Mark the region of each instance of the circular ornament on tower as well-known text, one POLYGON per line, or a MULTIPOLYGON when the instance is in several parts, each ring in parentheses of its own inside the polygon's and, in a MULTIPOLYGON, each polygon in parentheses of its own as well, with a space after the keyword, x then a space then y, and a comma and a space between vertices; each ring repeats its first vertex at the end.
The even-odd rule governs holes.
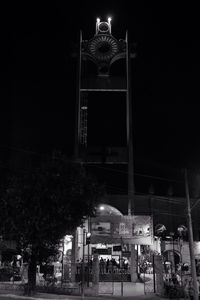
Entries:
POLYGON ((107 61, 111 60, 114 55, 119 51, 118 43, 117 40, 110 35, 100 34, 101 35, 97 35, 92 39, 89 42, 88 48, 90 53, 98 60, 103 61, 107 61))

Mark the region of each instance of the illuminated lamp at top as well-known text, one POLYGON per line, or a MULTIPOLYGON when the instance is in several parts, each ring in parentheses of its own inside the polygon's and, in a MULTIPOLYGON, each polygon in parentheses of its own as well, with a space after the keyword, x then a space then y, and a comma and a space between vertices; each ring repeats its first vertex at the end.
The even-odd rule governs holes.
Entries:
POLYGON ((96 21, 96 33, 97 35, 99 25, 100 23, 100 18, 97 18, 96 21))
POLYGON ((112 21, 111 17, 109 17, 107 18, 107 22, 104 21, 102 22, 99 17, 97 18, 96 19, 96 34, 111 34, 111 19, 112 21))
MULTIPOLYGON (((111 22, 112 18, 110 17, 107 18, 109 25, 111 22)), ((100 23, 100 19, 99 16, 96 20, 98 24, 100 23)))

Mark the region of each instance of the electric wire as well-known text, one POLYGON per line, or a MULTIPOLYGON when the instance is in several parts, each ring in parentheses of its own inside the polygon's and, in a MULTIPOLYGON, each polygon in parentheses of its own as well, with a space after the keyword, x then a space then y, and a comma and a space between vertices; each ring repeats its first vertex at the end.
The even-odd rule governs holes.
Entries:
MULTIPOLYGON (((52 155, 42 154, 44 153, 38 153, 38 152, 20 148, 2 145, 0 147, 2 148, 6 148, 12 150, 21 152, 38 156, 38 157, 52 159, 52 155)), ((180 204, 183 200, 184 202, 184 196, 181 200, 181 197, 166 197, 155 195, 151 195, 151 198, 157 201, 166 202, 176 204, 174 203, 178 203, 180 204)), ((170 182, 183 183, 183 181, 166 178, 162 177, 144 174, 142 174, 137 172, 133 175, 137 176, 165 181, 166 182, 170 182)), ((88 165, 90 166, 108 171, 110 171, 116 173, 120 173, 128 175, 128 171, 119 170, 112 168, 105 167, 94 165, 88 165)), ((108 183, 107 188, 113 191, 119 192, 125 194, 127 194, 127 189, 119 187, 114 185, 109 184, 108 183)), ((57 159, 61 160, 65 162, 71 162, 71 158, 66 158, 61 157, 58 155, 54 154, 54 158, 57 159)), ((9 162, 6 166, 5 161, 4 164, 0 163, 0 167, 3 168, 10 169, 9 162)), ((192 209, 197 205, 199 204, 200 200, 200 199, 191 199, 192 201, 196 201, 196 203, 193 203, 192 209)), ((20 168, 17 168, 18 171, 27 173, 31 171, 29 170, 20 168)), ((137 192, 136 196, 137 195, 145 195, 145 197, 148 193, 137 192)), ((74 183, 76 181, 70 180, 71 183, 74 183)), ((31 172, 33 171, 32 169, 31 172)))

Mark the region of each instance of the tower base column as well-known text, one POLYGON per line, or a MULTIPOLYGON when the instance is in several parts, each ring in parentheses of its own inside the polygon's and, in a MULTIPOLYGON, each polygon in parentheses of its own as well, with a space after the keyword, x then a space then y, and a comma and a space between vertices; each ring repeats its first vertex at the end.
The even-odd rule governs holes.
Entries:
POLYGON ((131 246, 131 263, 130 268, 131 282, 136 282, 137 280, 137 251, 135 250, 135 246, 133 243, 131 246))

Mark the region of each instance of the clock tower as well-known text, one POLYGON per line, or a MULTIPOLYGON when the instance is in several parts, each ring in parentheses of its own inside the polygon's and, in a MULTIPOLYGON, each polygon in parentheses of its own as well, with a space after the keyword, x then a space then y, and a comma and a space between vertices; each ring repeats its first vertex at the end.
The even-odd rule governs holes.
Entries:
POLYGON ((81 30, 80 33, 78 62, 78 78, 77 93, 76 118, 75 157, 83 163, 97 165, 122 165, 127 166, 128 194, 127 212, 130 216, 134 211, 134 166, 133 162, 132 111, 132 104, 130 78, 130 60, 135 55, 130 53, 130 46, 127 30, 124 39, 117 39, 112 34, 111 17, 106 21, 102 21, 97 17, 96 24, 96 28, 94 36, 89 39, 84 39, 81 30))

